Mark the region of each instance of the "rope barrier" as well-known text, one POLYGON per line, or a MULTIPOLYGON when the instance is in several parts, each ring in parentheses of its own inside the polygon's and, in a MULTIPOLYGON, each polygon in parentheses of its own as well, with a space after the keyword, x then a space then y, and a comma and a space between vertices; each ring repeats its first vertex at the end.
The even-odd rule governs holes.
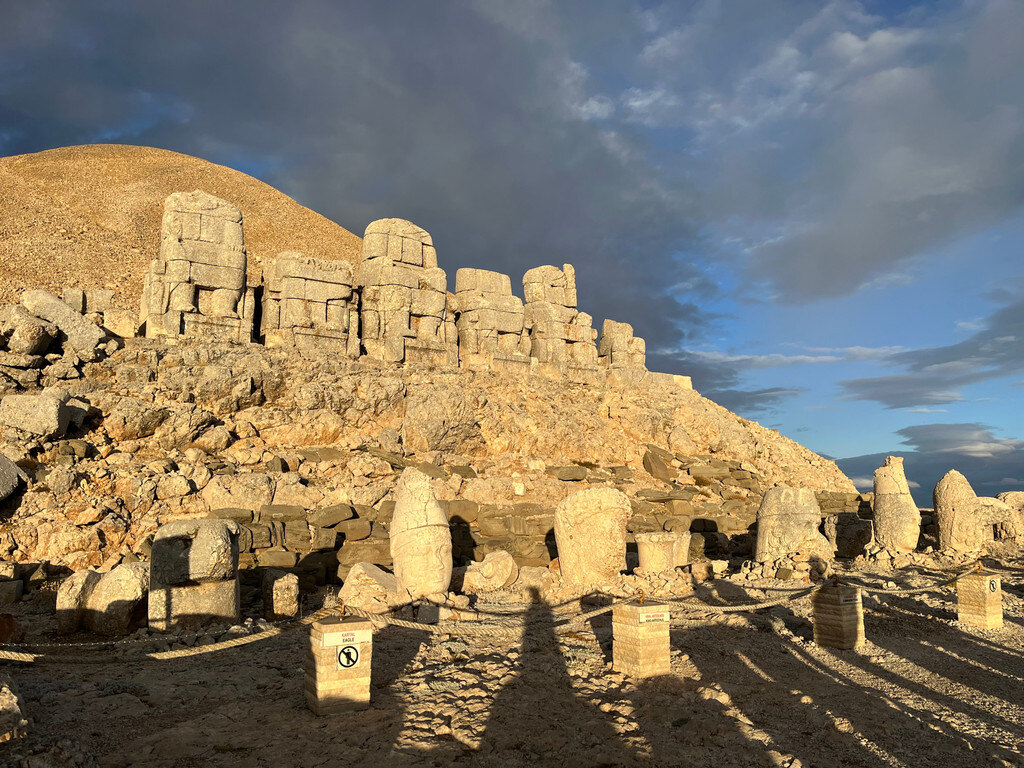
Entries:
POLYGON ((903 595, 918 594, 943 588, 956 582, 965 576, 980 572, 982 567, 980 559, 969 567, 958 573, 951 578, 940 583, 916 588, 890 588, 872 587, 856 580, 847 578, 841 579, 836 579, 837 583, 843 583, 849 586, 853 586, 869 594, 882 594, 903 595))

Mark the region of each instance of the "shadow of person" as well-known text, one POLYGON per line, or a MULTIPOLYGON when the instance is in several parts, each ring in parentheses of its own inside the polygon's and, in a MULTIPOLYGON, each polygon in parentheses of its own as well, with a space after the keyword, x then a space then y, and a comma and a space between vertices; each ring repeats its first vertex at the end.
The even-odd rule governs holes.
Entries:
POLYGON ((597 704, 584 700, 575 690, 555 633, 554 616, 549 605, 542 600, 537 590, 532 589, 530 606, 526 612, 518 669, 515 677, 495 697, 481 739, 480 755, 503 766, 617 766, 635 764, 639 757, 625 746, 608 716, 599 710, 597 704))

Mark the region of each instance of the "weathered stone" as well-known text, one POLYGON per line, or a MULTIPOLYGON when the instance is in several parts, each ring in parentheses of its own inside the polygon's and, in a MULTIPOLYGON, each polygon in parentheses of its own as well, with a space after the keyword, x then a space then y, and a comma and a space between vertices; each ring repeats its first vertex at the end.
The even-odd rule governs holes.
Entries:
POLYGON ((278 621, 297 617, 299 611, 299 580, 297 575, 276 569, 268 569, 263 573, 262 589, 264 617, 269 621, 278 621))
POLYGON ((655 479, 667 482, 675 480, 679 473, 674 469, 661 457, 649 450, 644 454, 643 461, 643 465, 646 471, 655 479))
POLYGON ((5 742, 24 737, 28 732, 29 723, 24 704, 14 680, 5 672, 0 674, 0 742, 5 742))
POLYGON ((352 566, 346 576, 338 599, 345 604, 375 613, 387 612, 395 601, 398 594, 398 584, 395 576, 376 565, 360 562, 352 566))
POLYGON ((238 578, 164 587, 151 586, 149 598, 149 625, 152 630, 165 631, 175 628, 193 628, 212 623, 236 624, 239 620, 240 610, 240 596, 238 578))
POLYGON ((398 588, 409 593, 413 599, 436 593, 448 592, 452 572, 452 543, 448 522, 431 489, 429 477, 414 468, 407 468, 403 472, 395 489, 395 510, 390 526, 390 546, 398 588))
POLYGON ((556 507, 554 529, 562 578, 568 583, 579 586, 594 586, 613 582, 625 568, 626 534, 626 522, 631 512, 629 500, 623 493, 611 488, 591 488, 568 496, 556 507))
POLYGON ((689 556, 690 532, 653 531, 635 534, 639 560, 639 567, 645 571, 655 573, 672 571, 675 567, 688 564, 689 556))
POLYGON ((273 477, 260 473, 237 475, 214 476, 203 490, 201 496, 210 508, 224 508, 233 507, 258 510, 265 506, 270 505, 274 498, 275 484, 273 477))
POLYGON ((0 402, 0 425, 15 428, 45 438, 63 436, 71 423, 72 413, 67 404, 68 399, 65 393, 44 392, 37 395, 7 395, 0 402))
POLYGON ((933 493, 935 523, 938 528, 939 548, 946 551, 973 552, 983 550, 987 544, 995 539, 1024 539, 1024 512, 1014 508, 1000 499, 977 497, 969 482, 961 473, 951 469, 937 484, 933 493))
POLYGON ((55 325, 67 336, 68 343, 79 357, 85 361, 96 360, 100 353, 98 348, 105 336, 102 330, 48 291, 36 289, 23 292, 21 302, 30 313, 55 325))
POLYGON ((92 570, 78 571, 63 582, 58 590, 57 601, 57 626, 60 633, 69 633, 82 629, 109 636, 124 635, 145 622, 147 611, 146 598, 149 588, 149 566, 145 563, 121 563, 106 574, 92 570))
POLYGON ((826 538, 819 533, 818 528, 821 518, 820 511, 813 490, 778 485, 769 489, 765 494, 757 512, 757 535, 755 547, 755 559, 762 562, 775 560, 800 554, 826 562, 832 560, 832 548, 826 538))
POLYGON ((26 481, 27 477, 22 469, 4 455, 0 453, 0 502, 9 497, 17 488, 21 481, 26 481))
POLYGON ((239 525, 232 521, 209 519, 174 521, 161 526, 154 536, 151 557, 152 568, 151 582, 154 587, 192 583, 197 581, 220 580, 236 577, 237 570, 239 525))
POLYGON ((504 551, 497 551, 486 554, 481 562, 471 564, 466 570, 463 583, 463 590, 467 592, 478 593, 497 591, 512 586, 519 574, 519 568, 511 554, 504 551))
POLYGON ((335 526, 340 523, 350 519, 354 516, 355 512, 349 504, 338 504, 307 512, 307 521, 312 525, 326 528, 335 526))
POLYGON ((864 554, 867 546, 873 539, 873 521, 862 519, 856 513, 843 513, 836 515, 831 515, 825 518, 824 529, 825 535, 837 556, 847 558, 854 558, 864 554))
POLYGON ((46 351, 58 333, 57 327, 35 316, 19 304, 8 308, 0 312, 0 336, 7 334, 7 346, 10 352, 31 355, 39 355, 46 351))
POLYGON ((409 451, 416 452, 434 451, 457 452, 478 433, 478 424, 473 408, 462 388, 431 386, 425 387, 419 386, 411 389, 405 401, 405 416, 402 423, 403 443, 409 451))
POLYGON ((889 456, 885 460, 883 466, 876 470, 874 476, 874 533, 877 544, 892 551, 908 552, 915 551, 920 533, 920 514, 911 494, 904 470, 902 457, 889 456))

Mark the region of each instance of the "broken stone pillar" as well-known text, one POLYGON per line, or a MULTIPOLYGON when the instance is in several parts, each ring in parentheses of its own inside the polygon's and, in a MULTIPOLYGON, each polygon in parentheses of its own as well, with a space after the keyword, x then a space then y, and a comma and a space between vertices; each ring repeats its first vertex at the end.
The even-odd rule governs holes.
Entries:
POLYGON ((523 278, 525 302, 524 314, 526 327, 531 337, 531 355, 541 363, 550 365, 556 368, 597 369, 596 331, 592 327, 592 316, 578 311, 574 268, 566 263, 562 269, 548 265, 537 267, 526 272, 523 278))
POLYGON ((361 289, 361 312, 362 346, 368 357, 386 362, 405 362, 438 365, 458 365, 458 343, 455 325, 454 297, 446 292, 446 273, 437 266, 437 258, 430 234, 409 221, 398 219, 383 219, 368 224, 363 241, 362 259, 357 272, 356 283, 361 289))
POLYGON ((299 580, 296 574, 277 569, 268 569, 263 573, 262 589, 264 618, 269 621, 280 621, 297 617, 299 612, 299 580))
POLYGON ((939 534, 939 548, 944 551, 967 552, 979 551, 994 540, 1024 539, 1024 513, 1010 506, 1000 499, 977 496, 967 479, 959 472, 951 469, 938 483, 933 491, 934 515, 939 534))
POLYGON ((642 604, 634 602, 615 605, 613 609, 613 670, 635 678, 642 678, 671 674, 670 639, 670 612, 665 604, 648 601, 642 604))
POLYGON ((530 337, 525 327, 523 302, 511 293, 511 282, 508 275, 485 270, 462 268, 457 271, 455 301, 457 310, 456 325, 458 332, 460 365, 467 368, 479 368, 493 370, 528 371, 530 366, 530 337))
POLYGON ((292 348, 300 350, 317 349, 334 352, 346 357, 357 358, 360 352, 358 296, 352 291, 355 281, 352 265, 347 262, 314 259, 295 252, 283 252, 265 270, 262 329, 266 345, 292 348))
POLYGON ((240 602, 238 575, 238 547, 240 528, 234 521, 211 519, 172 521, 158 528, 153 540, 150 565, 149 628, 161 631, 179 627, 191 628, 217 622, 235 623, 239 620, 240 602))
POLYGON ((199 190, 188 193, 174 193, 165 199, 159 256, 151 264, 145 280, 140 320, 146 324, 146 337, 193 337, 221 341, 248 342, 252 341, 255 310, 254 289, 248 285, 247 259, 243 239, 242 216, 239 208, 199 190))
POLYGON ((148 564, 139 562, 121 564, 106 573, 90 570, 78 571, 63 582, 58 590, 56 608, 58 633, 67 634, 83 629, 99 634, 111 636, 124 635, 145 624, 147 612, 146 599, 150 581, 148 564))
POLYGON ((626 538, 626 522, 632 512, 628 497, 620 491, 605 486, 580 491, 565 498, 558 505, 555 512, 554 526, 560 571, 564 582, 584 588, 613 583, 625 568, 626 538))
POLYGON ((606 319, 603 324, 598 352, 598 362, 604 367, 615 369, 625 369, 646 370, 646 346, 644 338, 634 337, 633 329, 630 324, 606 319))
POLYGON ((842 649, 854 649, 864 644, 865 638, 862 601, 860 590, 854 587, 842 586, 822 586, 812 594, 812 618, 814 643, 820 646, 842 649))
POLYGON ((883 465, 874 472, 874 533, 877 544, 886 549, 901 552, 910 552, 916 549, 920 532, 921 516, 916 503, 911 494, 904 470, 902 457, 888 456, 883 465))
POLYGON ((828 541, 817 529, 821 521, 820 509, 812 489, 796 488, 778 484, 766 492, 757 511, 757 535, 755 547, 755 560, 765 562, 802 555, 828 563, 832 558, 832 549, 828 541))
POLYGON ((344 618, 333 616, 316 622, 311 626, 306 666, 304 690, 308 706, 317 717, 369 708, 373 635, 371 622, 354 617, 344 618))
POLYGON ((637 546, 639 558, 639 567, 645 571, 652 573, 659 573, 671 571, 677 566, 685 564, 688 559, 688 553, 690 534, 686 531, 684 552, 684 533, 660 531, 658 532, 638 533, 634 536, 637 546))
POLYGON ((390 528, 390 545, 398 591, 407 590, 412 599, 447 592, 451 581, 453 563, 451 534, 446 515, 439 505, 431 489, 429 476, 412 467, 404 470, 395 489, 395 506, 390 528))
POLYGON ((463 592, 482 593, 496 591, 510 587, 517 580, 519 573, 519 568, 512 555, 506 551, 500 550, 485 555, 482 561, 469 565, 466 570, 463 582, 463 592))
POLYGON ((1003 627, 1003 615, 1001 599, 1001 579, 990 573, 973 573, 961 577, 957 582, 957 600, 958 620, 961 624, 988 629, 997 629, 1003 627))

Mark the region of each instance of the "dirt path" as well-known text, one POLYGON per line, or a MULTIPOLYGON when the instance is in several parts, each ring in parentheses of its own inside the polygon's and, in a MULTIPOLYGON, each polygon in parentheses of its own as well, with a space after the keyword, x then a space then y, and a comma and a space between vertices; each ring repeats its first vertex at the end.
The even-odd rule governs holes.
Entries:
MULTIPOLYGON (((178 661, 11 667, 33 721, 28 738, 0 748, 2 765, 57 766, 301 766, 366 765, 593 766, 597 765, 846 766, 1024 766, 1024 593, 1019 562, 1004 578, 1004 629, 971 631, 956 624, 953 592, 866 600, 867 647, 859 651, 834 651, 811 644, 808 600, 693 627, 672 628, 673 676, 637 683, 610 671, 611 627, 608 615, 596 619, 589 630, 555 636, 550 609, 541 603, 527 608, 537 619, 524 639, 462 641, 391 627, 375 635, 373 708, 349 715, 317 719, 306 708, 302 693, 303 634, 296 632, 256 645, 178 661)), ((726 584, 731 594, 763 595, 746 584, 726 584)))

